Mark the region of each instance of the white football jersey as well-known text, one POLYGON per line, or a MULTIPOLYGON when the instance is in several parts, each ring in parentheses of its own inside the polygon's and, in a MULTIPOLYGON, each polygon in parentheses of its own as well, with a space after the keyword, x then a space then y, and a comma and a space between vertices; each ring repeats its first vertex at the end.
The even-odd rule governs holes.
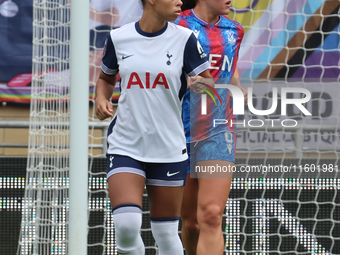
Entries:
POLYGON ((185 135, 181 118, 181 100, 187 88, 187 75, 192 76, 197 75, 209 68, 209 64, 196 38, 191 30, 168 22, 162 30, 155 33, 147 33, 141 30, 137 21, 111 31, 105 43, 104 54, 101 67, 104 73, 111 75, 119 73, 121 78, 121 94, 119 98, 116 114, 111 123, 108 136, 108 154, 114 154, 125 155, 144 162, 179 162, 187 159, 185 135))

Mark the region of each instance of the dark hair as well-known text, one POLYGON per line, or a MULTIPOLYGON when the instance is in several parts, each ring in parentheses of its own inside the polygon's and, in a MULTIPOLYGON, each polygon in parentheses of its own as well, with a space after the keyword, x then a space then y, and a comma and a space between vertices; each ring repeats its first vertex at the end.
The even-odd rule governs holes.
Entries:
MULTIPOLYGON (((183 11, 194 8, 196 4, 197 0, 182 0, 183 4, 181 7, 182 12, 183 11)), ((145 0, 141 0, 142 5, 144 6, 145 4, 145 0)))
POLYGON ((194 8, 196 5, 197 0, 182 0, 183 4, 181 7, 182 12, 183 11, 194 8))

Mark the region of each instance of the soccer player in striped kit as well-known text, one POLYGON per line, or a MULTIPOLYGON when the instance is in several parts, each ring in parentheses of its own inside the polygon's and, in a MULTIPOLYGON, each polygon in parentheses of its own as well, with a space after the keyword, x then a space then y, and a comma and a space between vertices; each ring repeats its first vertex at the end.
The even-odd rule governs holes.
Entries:
POLYGON ((102 71, 98 80, 96 88, 96 114, 100 121, 113 116, 108 132, 107 169, 108 188, 112 209, 115 228, 118 254, 140 255, 145 253, 145 248, 140 235, 142 220, 142 199, 146 184, 150 204, 151 230, 158 246, 160 255, 178 255, 183 254, 183 247, 178 234, 178 225, 184 185, 186 180, 187 162, 186 142, 181 115, 181 100, 187 89, 187 76, 199 76, 211 78, 208 68, 209 64, 195 36, 192 31, 172 23, 180 15, 182 2, 178 0, 143 0, 144 11, 141 20, 134 23, 130 23, 110 32, 105 44, 104 53, 101 66, 102 71), (116 113, 114 118, 112 106, 109 101, 119 72, 121 79, 121 92, 116 113))
MULTIPOLYGON (((224 119, 235 123, 237 117, 233 115, 229 89, 216 89, 222 101, 222 105, 214 105, 212 98, 207 98, 207 115, 202 115, 200 97, 190 95, 190 90, 185 94, 183 102, 183 119, 187 141, 188 152, 190 160, 181 213, 181 218, 183 223, 181 236, 187 255, 223 254, 224 244, 222 229, 222 216, 229 194, 231 182, 232 172, 226 173, 215 178, 208 178, 198 175, 199 178, 190 178, 190 171, 194 172, 195 167, 222 166, 229 167, 234 165, 235 159, 236 131, 235 126, 225 125, 212 125, 214 119, 224 119)), ((184 4, 192 8, 183 11, 175 23, 188 28, 193 31, 208 57, 210 64, 210 72, 217 83, 230 83, 232 78, 235 85, 241 88, 246 98, 247 92, 241 86, 237 66, 238 54, 244 31, 240 24, 226 17, 230 10, 230 0, 188 0, 184 4)))

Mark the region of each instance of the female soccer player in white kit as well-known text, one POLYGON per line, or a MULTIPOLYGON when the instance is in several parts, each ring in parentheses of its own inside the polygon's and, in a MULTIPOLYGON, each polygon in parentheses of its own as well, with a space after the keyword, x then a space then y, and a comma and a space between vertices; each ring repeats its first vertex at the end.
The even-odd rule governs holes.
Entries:
POLYGON ((102 71, 98 80, 96 90, 96 115, 101 120, 112 117, 113 110, 109 100, 112 94, 118 71, 121 78, 121 92, 116 113, 109 127, 107 159, 107 174, 110 198, 115 226, 118 254, 130 254, 137 255, 145 253, 145 248, 139 232, 141 227, 142 219, 142 201, 145 183, 147 188, 150 204, 151 230, 158 246, 160 255, 174 255, 183 254, 183 247, 178 235, 178 224, 184 184, 186 179, 187 163, 186 143, 181 116, 181 100, 187 88, 187 75, 192 76, 198 75, 209 78, 211 77, 208 70, 209 64, 203 51, 195 36, 189 29, 178 26, 168 21, 174 21, 180 15, 182 2, 178 0, 143 0, 144 11, 141 20, 111 31, 106 41, 102 63, 102 71))

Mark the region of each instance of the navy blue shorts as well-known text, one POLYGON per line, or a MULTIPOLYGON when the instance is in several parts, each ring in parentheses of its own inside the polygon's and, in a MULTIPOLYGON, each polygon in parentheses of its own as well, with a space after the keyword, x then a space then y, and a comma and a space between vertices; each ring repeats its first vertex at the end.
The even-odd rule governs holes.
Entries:
POLYGON ((146 180, 146 185, 160 186, 177 187, 184 186, 186 183, 187 160, 181 162, 167 163, 152 163, 142 162, 134 159, 130 157, 121 155, 113 154, 107 154, 107 179, 111 176, 117 173, 132 173, 137 174, 143 176, 146 180))
POLYGON ((189 158, 187 168, 187 175, 194 171, 194 167, 195 167, 198 161, 215 160, 221 160, 235 163, 235 159, 236 133, 228 132, 222 132, 198 142, 187 143, 187 147, 188 153, 189 158))

